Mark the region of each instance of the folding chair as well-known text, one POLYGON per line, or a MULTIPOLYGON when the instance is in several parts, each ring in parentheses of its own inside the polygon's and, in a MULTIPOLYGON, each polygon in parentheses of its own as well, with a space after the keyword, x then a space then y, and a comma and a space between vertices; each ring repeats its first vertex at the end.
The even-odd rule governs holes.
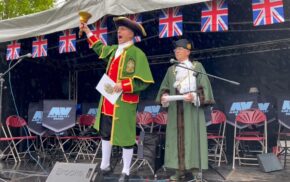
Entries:
MULTIPOLYGON (((32 136, 27 126, 27 124, 25 120, 19 116, 12 115, 14 116, 9 116, 6 120, 6 126, 8 133, 4 132, 7 138, 12 138, 13 140, 11 141, 13 146, 13 149, 16 153, 18 160, 21 161, 20 154, 24 154, 24 158, 29 151, 30 153, 30 148, 33 146, 36 151, 36 147, 34 143, 34 142, 37 138, 36 136, 32 136), (27 142, 27 140, 32 141, 32 142, 28 147, 25 152, 19 152, 17 148, 20 144, 22 141, 27 142), (24 136, 20 134, 19 136, 15 136, 11 130, 13 129, 17 129, 19 132, 21 128, 22 129, 25 131, 25 135, 24 136)), ((3 130, 4 131, 5 131, 4 127, 3 130)))
POLYGON ((225 138, 226 122, 226 118, 225 114, 221 111, 217 110, 212 110, 211 115, 211 120, 209 124, 208 129, 209 130, 210 126, 217 127, 218 125, 218 130, 213 131, 208 131, 207 137, 209 142, 209 160, 213 160, 216 164, 217 161, 219 167, 221 162, 225 162, 227 165, 227 158, 225 152, 225 138), (210 141, 214 142, 213 143, 212 147, 210 147, 210 141), (223 161, 222 159, 223 157, 223 161))
POLYGON ((290 130, 288 128, 284 127, 283 128, 280 120, 279 122, 278 135, 277 139, 277 143, 276 150, 272 153, 275 153, 278 157, 283 156, 284 164, 284 168, 286 167, 287 161, 287 157, 289 157, 290 155, 290 130))
POLYGON ((73 153, 78 149, 78 143, 76 139, 77 137, 73 128, 60 132, 55 132, 51 130, 50 130, 40 137, 41 147, 45 156, 47 154, 56 156, 57 152, 61 151, 61 156, 66 160, 64 161, 69 162, 68 157, 73 153))
POLYGON ((162 133, 161 130, 163 126, 164 128, 167 124, 168 116, 167 112, 161 112, 159 113, 158 113, 154 119, 154 124, 155 122, 158 126, 159 124, 158 134, 165 134, 165 132, 162 133))
POLYGON ((235 169, 235 161, 239 159, 239 165, 258 165, 258 163, 254 163, 244 162, 241 160, 250 161, 257 161, 257 158, 255 154, 262 153, 267 153, 267 119, 264 113, 258 109, 247 109, 249 110, 244 110, 239 113, 236 117, 235 122, 234 136, 233 157, 233 164, 232 168, 235 169), (264 123, 264 131, 259 133, 261 133, 261 134, 257 136, 256 134, 252 135, 250 134, 244 135, 239 133, 243 131, 237 132, 237 125, 238 123, 243 124, 260 124, 264 123), (261 150, 257 150, 259 149, 244 151, 240 150, 240 146, 241 142, 255 142, 260 144, 261 146, 261 150))
POLYGON ((136 117, 137 121, 137 127, 138 127, 145 132, 153 133, 152 132, 152 128, 154 123, 153 122, 153 117, 151 113, 149 112, 138 112, 136 117))
POLYGON ((1 157, 0 157, 1 159, 5 158, 7 159, 10 157, 8 156, 13 156, 14 161, 17 162, 17 160, 12 144, 13 146, 13 138, 9 137, 8 136, 1 122, 0 124, 1 128, 4 134, 4 137, 0 137, 0 142, 3 143, 3 142, 7 142, 7 146, 2 150, 1 151, 1 155, 0 153, 1 157))
MULTIPOLYGON (((154 119, 154 124, 155 122, 158 127, 159 125, 159 129, 157 135, 158 133, 159 141, 165 141, 166 128, 168 120, 168 116, 167 112, 163 112, 165 111, 158 113, 154 119), (163 132, 162 130, 163 127, 163 132)), ((159 143, 159 147, 158 145, 160 155, 164 155, 165 146, 164 145, 166 144, 163 144, 159 143)), ((163 167, 163 171, 166 171, 166 169, 163 164, 162 169, 163 167)), ((163 160, 162 158, 163 162, 161 163, 164 163, 164 158, 163 160)), ((156 165, 155 168, 156 170, 156 165)))
MULTIPOLYGON (((101 137, 97 136, 77 136, 78 143, 79 149, 76 157, 75 160, 76 161, 81 154, 85 160, 85 156, 88 156, 89 159, 91 155, 93 158, 91 162, 93 163, 96 156, 99 150, 101 143, 101 137)), ((79 128, 81 132, 84 132, 87 128, 92 127, 95 121, 95 117, 91 115, 87 114, 83 115, 81 115, 79 119, 79 128)))
POLYGON ((143 165, 147 165, 154 176, 155 173, 152 167, 149 162, 145 157, 144 159, 144 145, 145 131, 146 128, 151 128, 153 122, 153 118, 151 113, 147 112, 138 112, 137 115, 137 120, 136 120, 139 127, 141 129, 140 134, 140 135, 136 137, 136 142, 138 147, 137 152, 137 157, 132 165, 131 164, 130 170, 132 171, 137 170, 143 165), (132 168, 139 162, 140 162, 137 168, 135 169, 132 168))

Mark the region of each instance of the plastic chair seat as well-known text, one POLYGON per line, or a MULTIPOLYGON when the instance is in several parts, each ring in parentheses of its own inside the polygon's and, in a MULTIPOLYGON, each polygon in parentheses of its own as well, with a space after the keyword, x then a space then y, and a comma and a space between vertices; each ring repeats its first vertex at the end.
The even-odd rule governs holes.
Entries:
POLYGON ((29 139, 33 139, 33 140, 38 138, 35 136, 20 136, 18 137, 12 137, 12 139, 17 140, 29 139))
POLYGON ((215 135, 210 135, 206 137, 209 139, 223 139, 224 137, 225 136, 215 135))
POLYGON ((290 133, 282 132, 278 134, 281 136, 290 136, 290 133))
POLYGON ((255 136, 251 137, 242 136, 238 136, 234 138, 237 140, 244 141, 261 141, 265 140, 265 137, 253 137, 255 136))
POLYGON ((101 137, 97 136, 82 136, 75 138, 79 140, 83 140, 96 139, 101 139, 101 137))
POLYGON ((9 138, 3 137, 4 138, 0 138, 0 141, 10 141, 15 140, 13 138, 9 138))
POLYGON ((258 131, 242 131, 244 132, 240 132, 239 135, 262 135, 264 134, 258 131))

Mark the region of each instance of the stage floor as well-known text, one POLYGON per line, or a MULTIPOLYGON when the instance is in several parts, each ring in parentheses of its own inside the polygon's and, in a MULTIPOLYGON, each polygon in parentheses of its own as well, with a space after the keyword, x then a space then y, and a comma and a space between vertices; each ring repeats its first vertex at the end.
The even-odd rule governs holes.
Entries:
MULTIPOLYGON (((241 166, 237 166, 235 170, 231 170, 231 165, 223 165, 216 169, 227 179, 223 181, 223 178, 217 174, 215 170, 211 169, 204 171, 203 175, 206 180, 210 182, 217 182, 221 181, 234 182, 246 181, 257 182, 273 182, 271 181, 280 182, 289 181, 290 177, 290 164, 288 164, 289 167, 281 171, 273 172, 269 173, 265 173, 258 167, 241 166)), ((0 161, 1 176, 0 181, 27 182, 41 182, 46 180, 55 163, 54 157, 40 160, 38 164, 32 160, 25 160, 21 162, 15 164, 14 161, 0 161), (12 180, 4 180, 5 176, 12 180)), ((170 175, 172 175, 173 171, 160 169, 157 173, 157 178, 154 178, 147 166, 142 166, 142 168, 137 171, 132 173, 131 176, 130 181, 144 181, 148 182, 152 181, 159 182, 169 181, 168 179, 170 175)), ((120 174, 122 165, 118 162, 112 174, 104 177, 103 181, 113 182, 117 180, 120 174)), ((189 176, 183 181, 187 181, 191 180, 191 175, 187 175, 189 176)), ((86 161, 77 161, 81 163, 86 163, 86 161)), ((100 161, 98 159, 96 162, 100 161)))

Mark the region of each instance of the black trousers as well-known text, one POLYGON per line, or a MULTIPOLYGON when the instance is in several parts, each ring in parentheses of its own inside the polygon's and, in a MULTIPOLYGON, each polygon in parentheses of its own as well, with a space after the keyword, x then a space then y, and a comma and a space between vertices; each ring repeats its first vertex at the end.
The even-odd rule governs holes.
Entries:
MULTIPOLYGON (((112 121, 112 117, 110 116, 106 116, 108 115, 101 114, 100 125, 100 131, 99 131, 102 138, 103 139, 101 140, 110 141, 111 137, 112 121)), ((132 149, 134 147, 132 146, 122 146, 122 148, 128 149, 132 149)))

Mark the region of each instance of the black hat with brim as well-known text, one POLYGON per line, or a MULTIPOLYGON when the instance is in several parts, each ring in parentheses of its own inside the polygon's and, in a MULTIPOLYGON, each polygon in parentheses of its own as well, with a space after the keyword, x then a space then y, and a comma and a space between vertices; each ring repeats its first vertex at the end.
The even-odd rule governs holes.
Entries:
POLYGON ((193 48, 192 44, 189 40, 185 39, 181 39, 179 40, 174 42, 174 46, 175 48, 180 47, 184 48, 188 50, 191 50, 193 48))
POLYGON ((144 36, 146 36, 147 35, 145 30, 142 25, 125 17, 114 17, 113 20, 115 23, 116 27, 123 26, 124 26, 130 29, 134 32, 135 35, 144 36))

